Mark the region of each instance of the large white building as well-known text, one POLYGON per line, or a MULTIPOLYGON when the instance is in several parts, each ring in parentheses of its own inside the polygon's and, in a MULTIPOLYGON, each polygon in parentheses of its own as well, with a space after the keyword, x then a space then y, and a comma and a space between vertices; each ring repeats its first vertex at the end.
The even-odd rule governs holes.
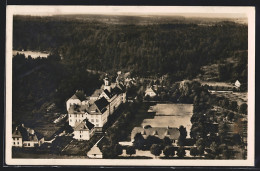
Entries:
POLYGON ((124 90, 124 86, 120 83, 116 83, 110 84, 109 79, 106 77, 104 80, 104 85, 102 85, 100 89, 96 89, 93 94, 89 97, 85 97, 83 92, 77 92, 66 102, 66 106, 68 111, 69 125, 75 129, 83 120, 88 119, 95 127, 95 131, 102 131, 102 127, 104 126, 107 121, 109 115, 113 114, 120 105, 121 104, 126 102, 126 94, 124 90), (79 96, 79 95, 81 95, 81 100, 79 96))

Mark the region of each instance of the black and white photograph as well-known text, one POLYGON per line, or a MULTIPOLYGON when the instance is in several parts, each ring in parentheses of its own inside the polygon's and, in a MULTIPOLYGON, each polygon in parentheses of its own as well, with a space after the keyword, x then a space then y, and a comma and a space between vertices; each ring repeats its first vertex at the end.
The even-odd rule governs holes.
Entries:
POLYGON ((7 165, 72 165, 99 166, 103 165, 124 166, 254 166, 255 86, 255 7, 206 7, 184 6, 38 6, 9 5, 7 9, 6 54, 6 111, 5 156, 7 165))

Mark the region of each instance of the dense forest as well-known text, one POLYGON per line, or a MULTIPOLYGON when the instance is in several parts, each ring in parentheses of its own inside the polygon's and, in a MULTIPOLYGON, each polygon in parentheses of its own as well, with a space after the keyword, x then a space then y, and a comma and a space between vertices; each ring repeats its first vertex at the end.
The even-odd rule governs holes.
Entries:
POLYGON ((93 90, 100 86, 102 82, 99 79, 99 75, 92 74, 83 69, 79 67, 75 68, 65 65, 60 62, 60 56, 54 52, 46 58, 38 58, 34 59, 29 56, 28 58, 25 58, 24 54, 18 54, 13 57, 13 96, 13 122, 23 121, 30 119, 41 118, 41 116, 51 104, 55 104, 55 107, 52 112, 65 112, 65 101, 77 90, 83 90, 87 95, 91 94, 93 90))
POLYGON ((33 59, 20 54, 13 56, 13 110, 14 118, 18 120, 26 113, 36 116, 42 112, 42 108, 54 103, 61 109, 65 109, 64 105, 67 98, 73 94, 77 89, 82 89, 88 94, 101 85, 98 75, 89 74, 86 69, 101 71, 109 73, 114 73, 119 70, 128 71, 137 76, 161 76, 165 74, 170 75, 172 81, 194 78, 199 73, 202 66, 221 61, 231 57, 238 58, 239 62, 235 65, 230 65, 224 64, 219 66, 220 75, 218 80, 225 81, 242 78, 242 82, 246 82, 247 78, 247 53, 239 53, 247 51, 248 35, 247 26, 229 21, 214 22, 214 24, 202 25, 194 23, 181 22, 179 18, 177 23, 172 21, 169 18, 162 23, 158 23, 158 20, 153 22, 153 18, 149 18, 149 24, 139 24, 143 21, 138 18, 138 24, 133 24, 136 20, 131 20, 130 25, 128 22, 114 23, 108 19, 105 23, 100 20, 92 20, 74 19, 73 17, 53 16, 38 17, 34 16, 14 16, 13 21, 13 50, 23 50, 46 51, 50 52, 49 58, 39 58, 33 59))
MULTIPOLYGON (((50 51, 57 48, 63 58, 63 62, 76 66, 83 66, 89 69, 104 71, 111 71, 124 70, 133 71, 139 75, 146 76, 157 74, 162 75, 170 72, 175 79, 192 78, 199 72, 201 66, 223 59, 234 56, 237 51, 247 50, 247 26, 228 21, 215 23, 214 25, 200 25, 192 23, 171 22, 167 20, 169 23, 156 24, 157 22, 152 23, 152 18, 149 24, 140 25, 128 24, 116 24, 105 22, 94 20, 77 20, 72 18, 59 16, 49 17, 14 16, 14 35, 13 48, 17 50, 23 49, 28 50, 50 51)), ((139 18, 138 23, 141 22, 139 18)))

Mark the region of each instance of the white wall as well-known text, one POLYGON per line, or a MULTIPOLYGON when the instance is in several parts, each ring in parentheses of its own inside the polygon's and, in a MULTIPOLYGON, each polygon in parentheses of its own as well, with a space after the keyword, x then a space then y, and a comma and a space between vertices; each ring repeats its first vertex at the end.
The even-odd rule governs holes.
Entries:
POLYGON ((16 147, 22 147, 23 143, 22 142, 22 138, 13 138, 13 144, 12 145, 16 147))
POLYGON ((24 141, 23 143, 23 147, 29 147, 27 148, 35 147, 35 144, 38 144, 38 141, 24 141))
POLYGON ((71 127, 75 127, 75 123, 77 122, 81 122, 88 117, 87 116, 86 114, 68 114, 69 116, 68 115, 69 120, 69 124, 71 127))
POLYGON ((103 158, 102 154, 90 154, 92 155, 88 155, 88 157, 92 158, 101 159, 103 158))
POLYGON ((72 138, 79 140, 88 140, 92 137, 94 133, 94 129, 93 129, 89 131, 88 130, 80 131, 74 131, 74 137, 72 138))
POLYGON ((89 121, 90 122, 96 126, 94 127, 103 127, 104 125, 107 121, 107 119, 109 114, 109 110, 106 110, 102 115, 100 114, 95 114, 97 115, 93 114, 89 114, 88 113, 87 118, 89 121))
POLYGON ((68 112, 69 111, 70 106, 74 104, 76 104, 81 105, 81 101, 78 99, 69 99, 66 103, 66 107, 68 112))

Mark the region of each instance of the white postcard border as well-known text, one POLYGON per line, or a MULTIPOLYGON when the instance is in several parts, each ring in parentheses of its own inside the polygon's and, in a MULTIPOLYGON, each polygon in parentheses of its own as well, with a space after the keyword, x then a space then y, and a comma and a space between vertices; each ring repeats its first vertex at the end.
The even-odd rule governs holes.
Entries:
POLYGON ((6 26, 6 100, 5 114, 6 118, 5 155, 5 161, 7 165, 70 165, 102 166, 254 166, 255 154, 255 7, 213 7, 169 6, 31 6, 7 5, 6 26), (171 13, 194 13, 199 14, 203 13, 226 14, 232 14, 239 13, 246 14, 248 18, 248 114, 248 151, 247 160, 192 160, 188 159, 184 160, 162 160, 156 159, 152 160, 142 159, 13 159, 11 155, 12 141, 12 33, 13 15, 18 14, 28 14, 28 12, 34 15, 38 15, 61 14, 76 11, 80 11, 88 9, 87 11, 97 13, 106 10, 107 13, 119 13, 142 12, 147 13, 151 11, 155 13, 166 12, 171 13))

